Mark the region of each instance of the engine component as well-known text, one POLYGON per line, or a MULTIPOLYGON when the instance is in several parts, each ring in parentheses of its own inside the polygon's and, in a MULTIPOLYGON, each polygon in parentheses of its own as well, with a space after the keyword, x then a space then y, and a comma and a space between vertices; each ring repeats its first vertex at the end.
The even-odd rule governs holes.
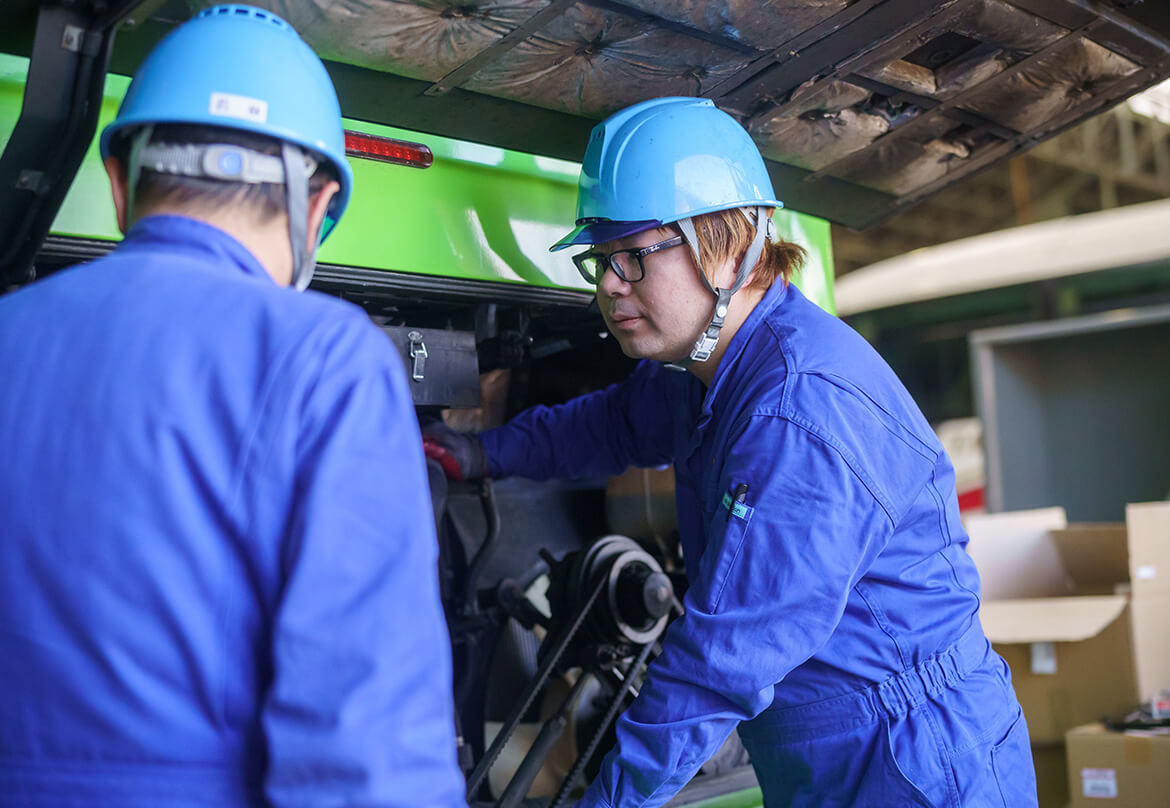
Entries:
POLYGON ((600 725, 557 792, 562 802, 600 744, 603 735, 629 696, 637 693, 632 686, 650 659, 672 608, 680 609, 671 582, 653 557, 632 540, 622 536, 606 536, 581 552, 571 553, 559 560, 542 550, 550 571, 549 603, 552 613, 547 637, 539 652, 540 666, 468 779, 468 794, 473 800, 490 770, 539 692, 545 688, 555 671, 578 667, 583 671, 560 707, 545 723, 521 765, 497 803, 498 808, 513 808, 524 798, 589 681, 604 675, 619 682, 600 725))
POLYGON ((569 616, 577 612, 586 595, 604 581, 598 607, 589 613, 583 629, 593 651, 608 646, 615 658, 631 655, 638 647, 654 641, 665 627, 667 616, 675 599, 672 585, 655 558, 628 537, 612 535, 602 538, 583 552, 575 554, 561 562, 551 562, 552 578, 549 595, 554 630, 569 616))

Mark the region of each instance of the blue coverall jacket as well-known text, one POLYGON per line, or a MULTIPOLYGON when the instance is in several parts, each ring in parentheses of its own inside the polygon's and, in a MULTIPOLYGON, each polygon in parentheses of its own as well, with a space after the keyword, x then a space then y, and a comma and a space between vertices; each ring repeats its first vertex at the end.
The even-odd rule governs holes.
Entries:
POLYGON ((619 473, 627 467, 674 464, 680 539, 690 582, 684 616, 671 625, 641 693, 617 724, 618 743, 580 805, 588 807, 647 808, 664 804, 737 727, 759 776, 768 808, 784 806, 959 806, 1034 807, 1036 795, 1027 731, 1004 662, 991 649, 978 621, 979 583, 958 513, 952 466, 916 405, 884 361, 851 329, 810 302, 793 286, 775 284, 729 343, 709 390, 695 377, 644 361, 628 381, 552 408, 535 408, 483 436, 493 475, 547 478, 619 473))
POLYGON ((347 805, 441 808, 465 804, 455 754, 449 645, 438 595, 435 536, 418 433, 399 358, 361 310, 325 296, 278 287, 241 243, 193 219, 159 216, 138 222, 113 254, 0 298, 0 803, 6 806, 164 806, 347 805))

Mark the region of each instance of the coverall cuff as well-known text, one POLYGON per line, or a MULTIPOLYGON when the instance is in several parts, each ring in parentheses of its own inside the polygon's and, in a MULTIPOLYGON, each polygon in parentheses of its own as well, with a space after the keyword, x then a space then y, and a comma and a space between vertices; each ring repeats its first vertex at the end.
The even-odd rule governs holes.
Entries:
POLYGON ((499 458, 502 453, 501 437, 500 432, 502 428, 496 428, 480 433, 479 437, 486 457, 488 476, 494 479, 499 479, 510 476, 509 470, 499 463, 499 458))

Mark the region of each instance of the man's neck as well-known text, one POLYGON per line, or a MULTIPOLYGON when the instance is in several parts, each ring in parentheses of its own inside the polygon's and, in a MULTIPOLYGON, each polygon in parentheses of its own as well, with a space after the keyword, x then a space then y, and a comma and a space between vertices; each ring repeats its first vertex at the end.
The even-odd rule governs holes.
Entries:
POLYGON ((242 244, 257 260, 278 285, 287 286, 291 284, 292 264, 287 217, 280 215, 259 223, 254 215, 241 213, 238 208, 228 206, 220 210, 192 209, 174 205, 158 205, 144 209, 136 219, 157 215, 174 215, 201 221, 226 233, 242 244))

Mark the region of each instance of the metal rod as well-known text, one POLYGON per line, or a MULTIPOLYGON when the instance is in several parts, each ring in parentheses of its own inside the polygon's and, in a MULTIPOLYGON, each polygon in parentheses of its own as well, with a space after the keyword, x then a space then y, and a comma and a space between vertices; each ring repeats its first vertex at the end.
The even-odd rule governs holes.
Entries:
POLYGON ((1073 5, 1097 15, 1113 26, 1140 39, 1147 44, 1152 46, 1161 51, 1164 55, 1170 55, 1170 47, 1165 38, 1118 10, 1097 0, 1065 0, 1073 5))
POLYGON ((762 52, 757 48, 749 45, 737 38, 711 32, 634 7, 618 0, 580 0, 583 4, 606 11, 610 11, 637 20, 653 24, 656 28, 673 32, 745 55, 758 56, 762 52))
POLYGON ((723 97, 728 103, 750 109, 750 115, 742 122, 750 129, 752 123, 765 115, 782 115, 797 105, 804 103, 844 75, 862 70, 885 59, 894 58, 912 49, 919 36, 938 24, 938 18, 945 12, 959 10, 974 0, 945 0, 941 2, 926 0, 889 0, 844 28, 835 36, 814 44, 793 58, 764 70, 723 97), (779 104, 757 104, 761 92, 771 96, 788 95, 788 100, 779 104), (791 91, 805 84, 810 78, 811 83, 798 99, 791 99, 791 91), (847 44, 855 46, 851 52, 840 52, 847 44))
POLYGON ((753 80, 757 74, 777 63, 796 57, 800 51, 839 30, 883 0, 858 0, 849 6, 805 31, 782 43, 765 54, 749 63, 708 90, 708 97, 718 99, 723 95, 731 93, 740 86, 753 80))
POLYGON ((504 746, 563 653, 608 582, 605 576, 600 577, 589 596, 570 625, 564 630, 541 665, 485 754, 468 779, 467 793, 471 798, 482 783, 491 767, 502 751, 504 746))
POLYGON ((521 764, 497 804, 496 808, 515 808, 527 794, 535 778, 544 764, 554 744, 558 741, 567 725, 569 716, 587 685, 595 677, 590 671, 583 671, 554 715, 545 722, 521 764))
POLYGON ((473 57, 438 80, 424 91, 424 95, 430 96, 443 94, 459 86, 501 55, 523 41, 574 5, 577 0, 555 0, 527 20, 473 57))

